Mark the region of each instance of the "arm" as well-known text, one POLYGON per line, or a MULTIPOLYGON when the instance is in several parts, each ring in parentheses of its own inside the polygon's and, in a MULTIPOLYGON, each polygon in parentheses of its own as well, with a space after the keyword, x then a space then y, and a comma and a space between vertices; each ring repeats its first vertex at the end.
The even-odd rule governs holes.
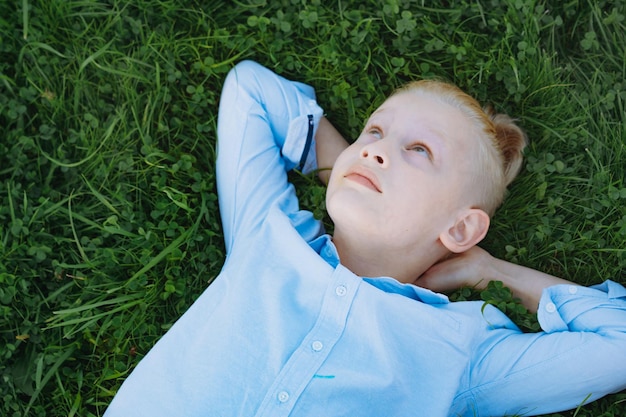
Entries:
MULTIPOLYGON (((492 280, 500 280, 531 310, 537 313, 542 332, 534 333, 523 333, 498 310, 491 305, 481 305, 476 327, 471 330, 476 340, 470 349, 472 353, 466 387, 460 391, 456 401, 461 414, 476 412, 477 416, 505 415, 521 413, 533 415, 564 410, 626 388, 626 289, 619 284, 609 281, 595 287, 584 287, 556 277, 494 258, 484 250, 477 247, 432 267, 415 283, 439 291, 470 285, 482 290, 492 280)), ((458 303, 460 309, 473 304, 458 303)))
POLYGON ((249 236, 263 222, 270 207, 278 202, 285 212, 298 210, 297 199, 288 182, 287 171, 297 167, 307 172, 315 169, 315 149, 313 145, 315 132, 323 112, 315 101, 313 89, 306 85, 288 80, 251 61, 243 61, 235 66, 226 77, 220 101, 217 131, 218 135, 218 154, 216 166, 219 203, 226 247, 229 252, 237 236, 249 236))
POLYGON ((318 176, 323 183, 327 184, 330 176, 331 170, 337 158, 342 151, 347 148, 349 144, 328 120, 324 117, 322 117, 319 124, 315 138, 316 142, 317 164, 319 169, 318 176))
POLYGON ((543 290, 548 287, 562 284, 577 285, 569 281, 525 267, 508 262, 494 257, 484 250, 476 246, 469 250, 433 266, 422 275, 415 283, 420 286, 439 292, 452 290, 464 287, 472 287, 482 291, 490 281, 502 281, 504 285, 510 289, 514 296, 520 299, 525 307, 531 312, 536 313, 543 290))

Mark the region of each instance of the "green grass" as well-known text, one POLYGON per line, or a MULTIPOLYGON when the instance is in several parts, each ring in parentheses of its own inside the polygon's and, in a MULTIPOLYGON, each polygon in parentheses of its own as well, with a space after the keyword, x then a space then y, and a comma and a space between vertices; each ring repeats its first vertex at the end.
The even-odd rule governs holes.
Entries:
MULTIPOLYGON (((118 387, 138 361, 219 272, 224 256, 214 182, 215 117, 224 75, 239 59, 252 58, 287 76, 313 84, 328 116, 347 137, 355 137, 366 115, 399 83, 425 76, 437 76, 454 81, 480 99, 518 118, 532 139, 524 169, 494 221, 485 245, 495 255, 587 284, 610 278, 626 283, 626 146, 626 4, 622 1, 572 0, 551 5, 529 0, 452 1, 244 0, 232 1, 124 0, 1 1, 0 6, 0 415, 13 416, 100 416, 118 387)), ((562 416, 625 416, 626 394, 615 394, 562 416)), ((503 289, 493 288, 482 297, 505 308, 523 327, 537 325, 517 308, 503 289)), ((304 188, 303 203, 323 216, 323 188, 310 178, 294 178, 304 188)), ((453 296, 462 299, 473 295, 462 290, 453 296)))

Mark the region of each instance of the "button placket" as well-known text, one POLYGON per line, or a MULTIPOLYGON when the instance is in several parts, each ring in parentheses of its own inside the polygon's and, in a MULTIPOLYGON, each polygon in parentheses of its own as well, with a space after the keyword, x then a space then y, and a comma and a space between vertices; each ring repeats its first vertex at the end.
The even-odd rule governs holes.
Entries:
POLYGON ((322 305, 315 324, 301 344, 293 353, 275 380, 259 408, 257 415, 261 417, 285 417, 291 413, 300 396, 310 382, 341 336, 345 328, 347 317, 360 282, 339 264, 333 275, 333 282, 326 287, 322 305))

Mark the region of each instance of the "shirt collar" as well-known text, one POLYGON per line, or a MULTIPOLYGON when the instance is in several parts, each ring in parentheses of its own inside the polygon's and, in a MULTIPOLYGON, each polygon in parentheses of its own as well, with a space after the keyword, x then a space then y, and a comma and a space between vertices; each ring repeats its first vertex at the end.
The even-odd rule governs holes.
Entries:
POLYGON ((398 294, 429 304, 445 304, 449 303, 448 297, 442 294, 434 292, 430 290, 410 284, 401 283, 394 278, 386 277, 378 277, 374 278, 366 277, 363 280, 375 287, 385 292, 398 294))
MULTIPOLYGON (((401 283, 395 279, 390 277, 364 277, 363 280, 373 286, 385 292, 402 295, 427 304, 445 304, 449 303, 448 297, 442 294, 434 292, 430 290, 410 284, 401 283)), ((326 233, 309 242, 310 246, 330 265, 336 268, 340 261, 338 253, 335 246, 332 241, 331 236, 326 233)))
POLYGON ((338 253, 330 235, 326 234, 323 234, 309 242, 310 247, 314 250, 330 265, 335 269, 340 262, 338 253))

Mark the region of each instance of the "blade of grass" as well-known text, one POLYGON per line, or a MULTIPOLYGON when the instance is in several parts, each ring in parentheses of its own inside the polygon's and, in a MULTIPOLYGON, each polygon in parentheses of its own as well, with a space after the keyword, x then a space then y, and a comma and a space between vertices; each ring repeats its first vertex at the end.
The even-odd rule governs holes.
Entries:
POLYGON ((54 158, 47 153, 42 149, 40 149, 41 155, 58 166, 66 168, 74 168, 84 164, 99 154, 99 152, 105 144, 112 136, 114 130, 118 122, 122 119, 122 115, 118 113, 116 117, 112 119, 97 147, 94 151, 81 160, 73 163, 64 163, 54 158))
POLYGON ((127 286, 139 277, 143 275, 150 270, 155 266, 161 262, 166 256, 172 253, 179 247, 187 240, 191 233, 190 229, 188 229, 177 238, 173 241, 158 254, 153 258, 144 266, 136 272, 121 286, 116 287, 111 289, 106 292, 110 293, 114 293, 127 286))
POLYGON ((24 40, 28 40, 29 22, 29 15, 28 10, 29 12, 28 0, 22 0, 22 16, 23 24, 22 35, 24 40))
MULTIPOLYGON (((31 397, 26 407, 24 415, 28 415, 30 409, 38 398, 41 393, 43 389, 54 374, 58 371, 60 367, 74 352, 75 347, 66 348, 66 349, 57 359, 48 370, 44 376, 39 380, 37 382, 35 389, 35 391, 31 397)), ((43 360, 43 355, 40 359, 43 360)))
POLYGON ((86 176, 81 174, 81 177, 90 190, 97 199, 106 207, 111 211, 117 215, 121 215, 119 211, 106 199, 106 197, 96 190, 91 184, 86 177, 86 176))
POLYGON ((74 239, 76 245, 83 260, 86 264, 92 264, 92 263, 83 248, 77 234, 73 219, 72 211, 72 207, 71 203, 73 194, 71 192, 68 201, 68 210, 70 225, 74 239))
POLYGON ((85 67, 93 62, 95 62, 96 59, 102 55, 107 52, 108 48, 112 45, 115 40, 113 39, 97 51, 92 54, 85 59, 80 65, 78 70, 78 74, 79 74, 83 71, 85 67))

